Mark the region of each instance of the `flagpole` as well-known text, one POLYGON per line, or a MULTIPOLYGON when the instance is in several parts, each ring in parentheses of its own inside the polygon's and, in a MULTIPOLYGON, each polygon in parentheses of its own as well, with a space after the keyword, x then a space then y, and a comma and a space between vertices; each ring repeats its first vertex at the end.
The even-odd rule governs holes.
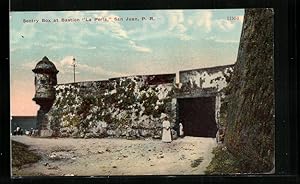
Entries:
POLYGON ((73 68, 74 80, 74 84, 75 82, 75 66, 76 68, 75 58, 73 58, 73 68))

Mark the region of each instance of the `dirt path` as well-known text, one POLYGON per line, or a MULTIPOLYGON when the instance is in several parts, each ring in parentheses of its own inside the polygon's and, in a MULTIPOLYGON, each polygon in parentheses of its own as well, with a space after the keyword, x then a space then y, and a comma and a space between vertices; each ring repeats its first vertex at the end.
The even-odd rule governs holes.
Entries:
POLYGON ((11 136, 13 140, 29 145, 31 150, 33 150, 43 157, 38 163, 27 165, 20 169, 13 168, 13 175, 55 175, 59 176, 66 175, 75 175, 79 176, 86 175, 92 176, 101 175, 162 175, 203 174, 212 158, 212 149, 217 145, 215 139, 211 138, 186 137, 182 139, 177 139, 170 143, 163 143, 158 140, 144 140, 104 139, 83 139, 61 138, 56 139, 38 138, 34 138, 26 136, 11 136))

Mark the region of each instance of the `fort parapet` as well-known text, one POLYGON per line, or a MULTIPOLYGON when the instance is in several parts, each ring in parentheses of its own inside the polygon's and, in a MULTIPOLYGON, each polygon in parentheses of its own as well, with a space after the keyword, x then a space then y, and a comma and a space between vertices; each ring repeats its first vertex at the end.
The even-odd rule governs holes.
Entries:
POLYGON ((130 139, 161 138, 162 122, 164 117, 168 116, 171 123, 171 130, 173 139, 177 139, 179 132, 179 122, 183 124, 185 135, 207 137, 215 137, 219 124, 219 120, 218 113, 220 108, 222 95, 222 89, 226 86, 231 73, 233 69, 233 65, 227 65, 215 67, 183 71, 179 71, 179 84, 176 83, 176 74, 142 75, 120 77, 101 81, 90 81, 53 85, 55 92, 55 99, 50 109, 43 117, 47 121, 47 126, 52 133, 52 136, 89 138, 94 137, 113 137, 130 139))

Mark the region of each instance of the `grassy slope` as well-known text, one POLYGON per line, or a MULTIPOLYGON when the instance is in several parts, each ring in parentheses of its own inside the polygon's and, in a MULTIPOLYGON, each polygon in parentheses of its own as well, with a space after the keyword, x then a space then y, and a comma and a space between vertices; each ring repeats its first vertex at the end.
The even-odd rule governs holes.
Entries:
POLYGON ((18 142, 14 141, 12 141, 12 166, 15 167, 20 167, 26 164, 33 163, 37 162, 40 158, 40 156, 39 156, 28 149, 28 146, 18 142))

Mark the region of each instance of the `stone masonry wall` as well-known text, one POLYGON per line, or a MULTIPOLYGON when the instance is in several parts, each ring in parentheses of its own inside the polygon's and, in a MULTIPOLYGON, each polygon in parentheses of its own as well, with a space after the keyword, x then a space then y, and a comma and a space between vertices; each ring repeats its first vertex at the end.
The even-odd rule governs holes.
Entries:
POLYGON ((161 138, 162 122, 165 116, 169 117, 173 139, 177 139, 178 126, 176 122, 176 114, 177 98, 184 98, 194 96, 216 96, 216 121, 218 124, 218 114, 220 106, 220 91, 226 85, 233 67, 232 65, 185 71, 180 72, 180 81, 182 85, 175 85, 175 74, 152 75, 146 75, 115 78, 103 81, 94 81, 55 85, 56 98, 52 107, 49 112, 45 115, 55 136, 88 138, 97 137, 114 137, 130 139, 161 138))
MULTIPOLYGON (((129 139, 144 138, 161 138, 162 121, 165 115, 171 115, 171 97, 173 93, 174 84, 170 82, 166 83, 159 81, 155 84, 149 82, 149 77, 143 76, 133 76, 107 80, 109 81, 96 81, 57 85, 56 88, 56 99, 52 108, 48 114, 48 118, 51 124, 51 128, 56 136, 69 137, 83 137, 87 138, 94 137, 121 137, 129 139)), ((174 127, 174 120, 172 117, 170 120, 172 127, 174 127)), ((176 133, 173 129, 173 137, 176 138, 176 133)))
POLYGON ((245 14, 237 61, 230 82, 225 90, 226 95, 221 110, 221 118, 225 123, 226 127, 225 142, 229 152, 235 156, 239 162, 240 172, 254 173, 269 172, 274 166, 274 160, 275 118, 274 91, 274 61, 273 56, 274 52, 273 47, 273 15, 274 13, 272 9, 246 9, 245 14))

